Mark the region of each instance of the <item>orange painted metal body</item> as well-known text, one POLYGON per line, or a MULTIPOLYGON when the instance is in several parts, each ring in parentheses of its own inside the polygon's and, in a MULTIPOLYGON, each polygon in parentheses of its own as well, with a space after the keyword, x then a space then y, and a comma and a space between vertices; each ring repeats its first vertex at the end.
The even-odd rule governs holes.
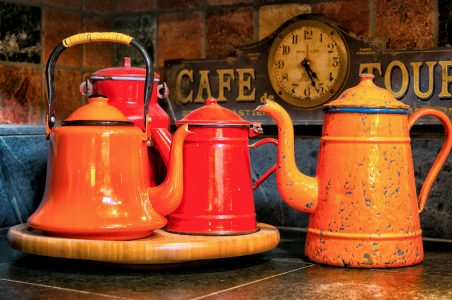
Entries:
POLYGON ((279 137, 277 185, 283 199, 293 208, 310 214, 305 250, 306 256, 313 261, 330 265, 365 268, 379 268, 407 266, 419 263, 423 260, 423 252, 419 214, 423 209, 430 187, 450 151, 452 144, 452 126, 447 116, 441 112, 428 108, 418 110, 408 118, 407 106, 395 100, 378 102, 383 99, 390 99, 389 92, 378 88, 373 83, 371 77, 366 76, 357 87, 345 91, 339 99, 329 104, 326 110, 320 147, 316 177, 306 176, 297 170, 294 158, 292 123, 288 114, 277 104, 271 101, 257 109, 270 115, 277 121, 279 129, 279 137), (425 182, 418 198, 416 192, 409 131, 418 118, 428 114, 438 118, 445 127, 446 140, 425 182), (364 107, 355 101, 367 101, 364 107))
MULTIPOLYGON (((74 238, 109 240, 127 240, 140 238, 150 235, 154 229, 163 227, 167 223, 165 216, 173 212, 181 203, 183 191, 183 165, 182 148, 185 137, 190 133, 185 125, 178 129, 174 135, 170 152, 168 170, 165 180, 160 185, 151 187, 147 145, 149 141, 148 128, 144 131, 130 122, 121 111, 108 103, 108 98, 97 96, 90 97, 89 103, 77 109, 59 127, 53 128, 55 122, 53 106, 53 72, 56 59, 63 50, 64 41, 51 55, 46 70, 48 91, 49 113, 47 131, 50 142, 45 193, 39 207, 27 220, 30 225, 51 235, 74 238)), ((132 38, 130 44, 141 50, 147 62, 147 83, 150 72, 150 62, 144 49, 132 38)), ((151 85, 146 85, 145 99, 144 104, 148 101, 152 90, 151 85)), ((96 33, 96 37, 103 41, 112 34, 96 33)), ((81 35, 83 42, 96 41, 90 36, 81 35)))
MULTIPOLYGON (((172 150, 169 169, 166 180, 159 186, 151 187, 149 172, 147 137, 142 130, 134 126, 60 126, 50 132, 50 145, 45 192, 41 204, 27 221, 31 226, 53 235, 75 238, 115 240, 124 240, 140 238, 150 235, 153 231, 166 225, 166 216, 177 208, 182 198, 183 189, 182 170, 182 144, 189 131, 185 128, 180 128, 173 137, 172 150)), ((87 105, 96 104, 96 97, 87 105)), ((107 106, 107 98, 101 100, 107 106)))

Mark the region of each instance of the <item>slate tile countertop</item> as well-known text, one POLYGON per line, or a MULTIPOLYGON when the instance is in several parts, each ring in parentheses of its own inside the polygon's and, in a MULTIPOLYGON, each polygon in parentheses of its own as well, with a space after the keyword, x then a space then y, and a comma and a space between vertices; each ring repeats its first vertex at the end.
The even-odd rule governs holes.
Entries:
POLYGON ((452 241, 424 239, 425 258, 423 263, 412 267, 389 269, 373 269, 367 270, 340 268, 317 265, 310 262, 303 256, 303 249, 305 234, 301 231, 288 228, 280 228, 281 242, 277 248, 267 253, 245 257, 162 266, 129 266, 35 256, 16 251, 9 246, 6 240, 7 229, 0 230, 0 294, 2 299, 98 299, 109 298, 134 299, 323 299, 452 299, 452 241))

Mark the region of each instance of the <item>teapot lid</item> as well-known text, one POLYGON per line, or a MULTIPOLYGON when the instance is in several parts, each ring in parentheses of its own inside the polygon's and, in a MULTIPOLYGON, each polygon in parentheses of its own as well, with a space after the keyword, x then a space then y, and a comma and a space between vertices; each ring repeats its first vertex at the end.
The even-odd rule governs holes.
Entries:
POLYGON ((361 80, 357 86, 347 89, 335 100, 324 105, 325 108, 339 108, 343 107, 350 108, 375 108, 398 109, 408 109, 409 106, 400 101, 396 100, 392 94, 387 90, 376 86, 373 81, 375 75, 371 74, 360 74, 361 80))
POLYGON ((108 104, 108 98, 100 95, 93 95, 89 97, 89 103, 82 106, 70 114, 71 115, 62 122, 62 126, 94 126, 98 125, 105 126, 107 125, 112 126, 133 126, 133 122, 128 121, 127 117, 123 114, 120 110, 113 106, 108 104))
POLYGON ((225 125, 250 126, 252 123, 241 118, 238 114, 233 111, 223 107, 219 105, 217 99, 211 98, 206 99, 206 105, 193 111, 186 115, 183 119, 176 121, 177 126, 184 124, 196 125, 200 125, 205 126, 210 125, 214 126, 225 125))
MULTIPOLYGON (((144 81, 146 76, 146 68, 132 67, 131 62, 131 57, 123 57, 123 65, 120 67, 113 67, 99 70, 93 73, 90 77, 91 80, 129 80, 144 81)), ((160 75, 154 72, 154 81, 159 81, 160 75)))

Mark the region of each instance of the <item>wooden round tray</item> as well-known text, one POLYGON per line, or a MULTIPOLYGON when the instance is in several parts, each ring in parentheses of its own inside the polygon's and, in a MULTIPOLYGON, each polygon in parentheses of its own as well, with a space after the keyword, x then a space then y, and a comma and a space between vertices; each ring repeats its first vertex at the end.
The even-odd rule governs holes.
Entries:
POLYGON ((114 241, 94 240, 72 239, 46 236, 43 232, 34 229, 25 224, 21 224, 11 227, 8 232, 7 238, 10 245, 16 249, 27 253, 53 257, 88 260, 126 264, 162 264, 186 262, 190 261, 233 257, 249 255, 264 252, 272 249, 279 244, 279 231, 275 227, 261 223, 257 225, 260 230, 252 234, 229 236, 211 236, 185 235, 170 233, 163 230, 157 230, 150 236, 143 239, 128 241, 114 241))

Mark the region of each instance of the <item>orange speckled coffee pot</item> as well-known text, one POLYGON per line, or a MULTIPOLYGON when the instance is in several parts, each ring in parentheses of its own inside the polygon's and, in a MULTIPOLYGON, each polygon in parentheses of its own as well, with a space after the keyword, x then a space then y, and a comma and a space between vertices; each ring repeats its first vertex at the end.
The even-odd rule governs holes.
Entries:
POLYGON ((365 74, 358 85, 345 91, 337 100, 325 105, 325 114, 316 177, 306 176, 297 170, 294 157, 294 144, 293 127, 290 117, 284 109, 274 102, 269 101, 264 105, 257 107, 259 111, 267 113, 275 119, 279 128, 278 167, 276 173, 277 187, 284 201, 297 210, 310 214, 305 250, 305 255, 312 261, 330 265, 365 268, 382 268, 407 266, 419 263, 423 260, 423 251, 419 215, 423 208, 432 184, 449 153, 452 145, 452 126, 448 117, 440 111, 428 108, 419 109, 409 116, 409 107, 401 102, 394 99, 391 93, 374 85, 372 75, 365 74), (416 191, 409 132, 414 123, 420 118, 427 115, 433 116, 440 120, 445 129, 446 140, 423 185, 418 198, 416 191))

